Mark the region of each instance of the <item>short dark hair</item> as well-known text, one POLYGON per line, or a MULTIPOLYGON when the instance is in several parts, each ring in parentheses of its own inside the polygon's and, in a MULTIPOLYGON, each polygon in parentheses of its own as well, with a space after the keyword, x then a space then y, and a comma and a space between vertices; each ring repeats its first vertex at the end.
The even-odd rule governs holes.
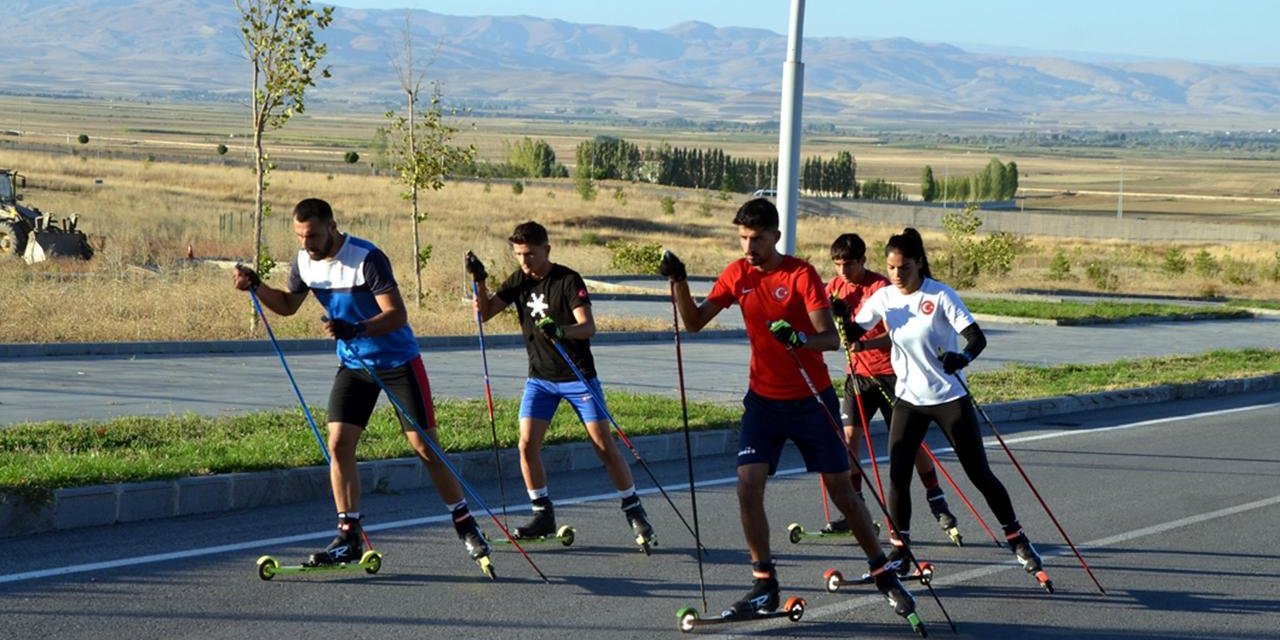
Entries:
POLYGON ((832 260, 839 260, 844 261, 857 260, 865 258, 866 246, 864 241, 856 233, 847 233, 839 235, 830 247, 830 256, 832 260))
POLYGON ((549 238, 547 231, 543 226, 533 221, 529 221, 516 226, 508 240, 512 245, 534 245, 539 246, 548 244, 549 238))
POLYGON ((756 230, 779 230, 779 214, 775 205, 769 200, 765 198, 755 198, 744 203, 737 211, 733 220, 734 224, 747 227, 756 230))
POLYGON ((299 222, 308 222, 315 220, 325 223, 331 222, 334 220, 332 208, 326 201, 316 198, 309 198, 301 201, 296 204, 293 210, 293 219, 299 222))

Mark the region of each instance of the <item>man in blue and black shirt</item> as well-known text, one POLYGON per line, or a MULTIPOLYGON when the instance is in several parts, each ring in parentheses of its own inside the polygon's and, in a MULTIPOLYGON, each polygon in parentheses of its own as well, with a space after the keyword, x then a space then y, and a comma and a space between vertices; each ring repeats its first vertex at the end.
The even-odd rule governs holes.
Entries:
MULTIPOLYGON (((382 389, 365 369, 366 365, 375 372, 411 417, 434 441, 436 426, 429 382, 415 337, 407 319, 407 312, 387 256, 370 241, 339 232, 329 203, 315 198, 300 201, 293 210, 293 229, 302 247, 293 262, 285 290, 268 287, 252 269, 238 265, 233 280, 238 289, 255 291, 262 304, 281 316, 294 315, 311 292, 325 309, 323 332, 338 341, 337 352, 340 363, 328 401, 328 445, 331 457, 330 476, 339 521, 337 537, 324 549, 311 555, 310 564, 317 565, 359 561, 363 552, 360 518, 360 481, 355 452, 382 389)), ((452 513, 454 525, 471 558, 478 561, 489 554, 489 547, 467 506, 458 481, 405 415, 398 414, 403 432, 428 471, 439 494, 452 513)))

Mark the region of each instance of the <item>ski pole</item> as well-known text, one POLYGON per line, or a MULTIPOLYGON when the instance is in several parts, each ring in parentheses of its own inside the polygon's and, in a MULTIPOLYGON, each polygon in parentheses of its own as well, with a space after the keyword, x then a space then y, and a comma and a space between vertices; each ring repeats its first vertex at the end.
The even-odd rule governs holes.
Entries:
MULTIPOLYGON (((822 399, 812 380, 792 346, 786 346, 788 352, 821 411, 827 419, 828 423, 846 448, 852 451, 848 442, 842 437, 843 433, 838 423, 822 399)), ((897 530, 888 512, 887 507, 879 492, 871 486, 869 480, 859 466, 858 471, 863 476, 864 482, 884 514, 891 531, 897 530)), ((958 633, 957 628, 931 585, 922 581, 928 590, 943 614, 953 632, 958 633)), ((923 568, 910 550, 910 544, 903 540, 904 546, 911 561, 918 572, 924 573, 923 568)))
POLYGON ((1008 446, 994 423, 989 417, 983 408, 977 403, 963 378, 958 371, 952 375, 959 383, 969 398, 972 405, 982 416, 1017 470, 1039 502, 1074 554, 1086 572, 1102 594, 1107 593, 1088 565, 1068 535, 1008 446))
MULTIPOLYGON (((249 290, 249 294, 255 310, 262 322, 268 336, 296 395, 297 399, 320 449, 327 466, 332 464, 328 447, 320 433, 316 422, 302 395, 281 348, 276 338, 255 291, 249 290)), ((374 548, 362 526, 360 533, 366 547, 373 551, 374 548)))
MULTIPOLYGON (((861 396, 861 392, 855 379, 853 383, 855 399, 859 414, 859 418, 867 448, 868 456, 871 460, 872 465, 877 487, 881 495, 885 495, 883 486, 879 472, 877 459, 874 450, 872 440, 869 433, 869 422, 866 416, 862 402, 861 396)), ((896 531, 890 523, 889 527, 891 532, 896 531)), ((848 445, 852 449, 852 445, 848 445)))
POLYGON ((585 377, 572 360, 559 341, 553 340, 552 343, 559 354, 590 394, 597 406, 607 419, 624 444, 630 451, 636 460, 646 472, 655 486, 663 496, 686 528, 695 538, 699 551, 705 553, 706 549, 701 546, 698 534, 684 517, 630 439, 620 427, 607 408, 603 397, 597 393, 596 389, 586 381, 585 377))
MULTIPOLYGON (((487 363, 487 356, 485 344, 485 337, 481 312, 477 310, 476 319, 483 369, 486 399, 491 432, 500 498, 504 523, 508 520, 502 465, 501 463, 494 411, 494 404, 492 395, 489 369, 487 363)), ((473 298, 478 299, 478 284, 473 280, 472 284, 473 298)))
MULTIPOLYGON (((673 328, 678 377, 687 461, 695 540, 696 546, 701 550, 700 532, 696 494, 696 485, 692 460, 691 445, 691 438, 688 419, 686 391, 683 372, 682 353, 678 313, 676 305, 675 282, 670 282, 673 317, 673 328)), ((700 589, 704 614, 708 609, 706 594, 702 554, 700 550, 697 555, 700 589)))
POLYGON ((551 582, 498 518, 450 460, 441 447, 413 417, 408 413, 394 394, 360 355, 354 346, 348 343, 340 342, 384 393, 397 412, 413 426, 436 455, 453 475, 462 487, 490 517, 512 545, 517 549, 539 577, 547 583, 551 582))
MULTIPOLYGON (((946 480, 982 527, 992 539, 995 545, 1000 549, 1004 546, 952 477, 930 449, 927 444, 922 441, 921 446, 933 463, 936 469, 941 471, 946 480)), ((874 376, 869 376, 883 397, 892 404, 893 400, 879 379, 874 376)))

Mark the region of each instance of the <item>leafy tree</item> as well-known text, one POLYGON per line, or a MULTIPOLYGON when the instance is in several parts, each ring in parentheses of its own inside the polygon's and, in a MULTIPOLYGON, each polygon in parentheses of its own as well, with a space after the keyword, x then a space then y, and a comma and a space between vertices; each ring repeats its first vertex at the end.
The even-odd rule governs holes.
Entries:
POLYGON ((922 198, 925 202, 933 202, 937 197, 937 183, 935 182, 932 169, 930 165, 925 165, 921 177, 921 187, 920 187, 922 198))
POLYGON ((425 294, 422 284, 422 271, 431 256, 432 246, 422 244, 420 225, 428 215, 420 209, 419 192, 423 189, 437 191, 444 187, 444 178, 452 167, 472 162, 475 154, 474 146, 457 146, 452 141, 460 129, 446 122, 442 104, 442 93, 439 83, 434 83, 425 113, 418 110, 424 75, 416 69, 409 21, 406 15, 402 53, 393 63, 406 99, 407 115, 400 115, 393 111, 385 113, 389 121, 388 136, 392 166, 407 189, 401 195, 411 202, 413 237, 413 258, 416 285, 415 300, 420 307, 424 302, 425 294))
POLYGON ((526 137, 510 147, 508 154, 508 161, 521 172, 523 176, 539 178, 554 177, 558 171, 564 171, 563 165, 558 166, 555 153, 551 146, 543 139, 533 140, 526 137))
POLYGON ((1015 161, 1011 161, 1006 164, 1002 184, 1002 199, 1011 199, 1015 197, 1019 186, 1018 166, 1015 161))
MULTIPOLYGON (((327 51, 327 47, 316 40, 316 33, 328 27, 332 20, 333 7, 312 8, 309 0, 236 0, 236 6, 241 15, 240 38, 252 70, 251 124, 254 137, 253 141, 256 183, 255 188, 254 229, 255 264, 261 277, 266 277, 275 263, 263 252, 263 219, 271 214, 265 200, 270 164, 263 147, 263 135, 266 130, 281 128, 293 115, 304 112, 304 92, 314 85, 317 71, 320 77, 329 78, 329 68, 317 69, 317 65, 327 51)), ((251 327, 256 328, 257 319, 255 314, 251 327)))

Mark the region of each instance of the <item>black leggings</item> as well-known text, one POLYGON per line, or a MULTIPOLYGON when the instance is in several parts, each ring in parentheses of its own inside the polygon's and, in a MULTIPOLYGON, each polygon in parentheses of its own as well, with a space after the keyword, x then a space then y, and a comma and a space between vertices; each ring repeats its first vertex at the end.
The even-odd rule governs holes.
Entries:
POLYGON ((1009 525, 1017 520, 1008 492, 990 469, 983 444, 975 411, 969 397, 965 397, 935 406, 917 406, 898 398, 892 413, 889 436, 890 480, 888 506, 894 525, 901 531, 910 531, 911 510, 910 487, 916 457, 930 424, 936 422, 946 436, 970 481, 984 496, 991 510, 1002 525, 1009 525))

